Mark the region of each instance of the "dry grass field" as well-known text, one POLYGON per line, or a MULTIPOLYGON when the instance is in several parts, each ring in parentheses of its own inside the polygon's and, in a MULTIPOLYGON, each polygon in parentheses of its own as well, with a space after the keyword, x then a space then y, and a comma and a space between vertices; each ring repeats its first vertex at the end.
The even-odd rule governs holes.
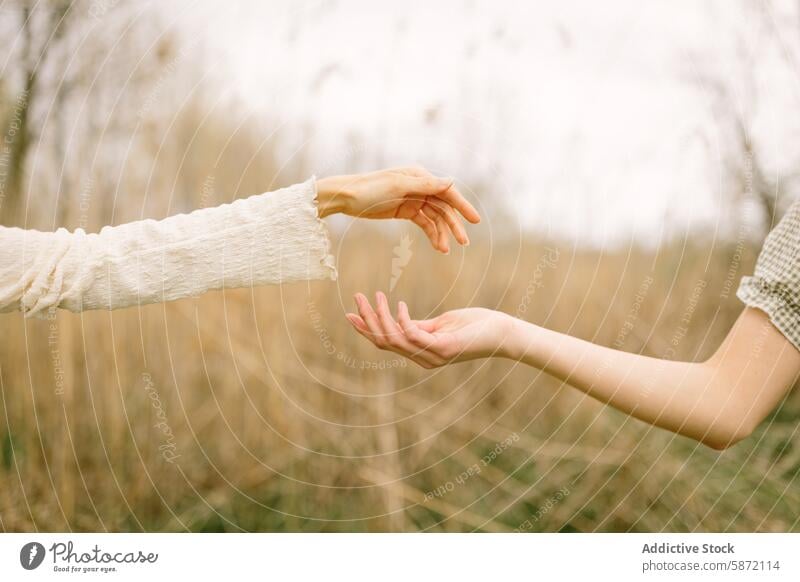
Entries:
MULTIPOLYGON (((796 423, 800 402, 796 390, 753 437, 722 454, 629 419, 536 371, 503 361, 481 361, 428 372, 377 351, 350 330, 343 316, 355 291, 389 290, 392 250, 399 237, 358 225, 336 235, 340 281, 214 292, 200 298, 115 312, 57 313, 49 320, 25 320, 17 314, 0 316, 0 527, 6 531, 56 530, 161 531, 800 531, 800 455, 796 423)), ((467 252, 438 257, 416 239, 411 260, 392 293, 422 315, 469 304, 496 307, 550 327, 622 349, 659 356, 693 359, 709 356, 742 308, 725 282, 735 249, 682 240, 655 250, 577 251, 560 241, 489 241, 477 231, 467 252)), ((755 251, 746 248, 736 277, 751 270, 755 251)))

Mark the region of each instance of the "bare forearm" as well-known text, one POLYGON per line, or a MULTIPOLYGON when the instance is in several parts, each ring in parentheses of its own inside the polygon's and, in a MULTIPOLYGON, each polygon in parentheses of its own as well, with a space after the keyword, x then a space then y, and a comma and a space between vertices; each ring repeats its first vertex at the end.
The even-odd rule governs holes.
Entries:
POLYGON ((594 397, 644 421, 695 439, 715 448, 724 448, 746 436, 774 405, 774 398, 763 398, 753 380, 759 376, 758 363, 748 366, 742 362, 742 356, 725 352, 724 348, 710 361, 695 363, 664 360, 618 351, 539 327, 516 319, 510 342, 505 352, 508 357, 541 369, 594 397), (735 371, 731 374, 730 358, 739 358, 735 371))

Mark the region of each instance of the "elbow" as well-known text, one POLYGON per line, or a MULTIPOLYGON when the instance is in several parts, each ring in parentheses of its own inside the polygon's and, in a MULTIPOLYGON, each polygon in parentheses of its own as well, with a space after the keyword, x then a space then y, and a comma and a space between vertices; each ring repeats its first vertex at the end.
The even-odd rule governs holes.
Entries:
POLYGON ((696 418, 696 434, 699 433, 698 441, 712 449, 719 451, 727 450, 753 434, 766 414, 753 397, 754 393, 746 384, 739 385, 734 381, 728 380, 726 375, 712 367, 707 369, 709 374, 705 384, 708 388, 705 392, 708 398, 704 400, 701 413, 696 418), (738 387, 731 390, 731 386, 738 387))
POLYGON ((745 438, 748 435, 734 435, 729 437, 721 436, 713 436, 705 437, 700 441, 708 447, 717 451, 723 451, 732 447, 745 438))
POLYGON ((701 443, 717 451, 723 451, 732 447, 752 435, 759 423, 748 417, 737 418, 735 422, 719 423, 711 428, 700 440, 701 443))

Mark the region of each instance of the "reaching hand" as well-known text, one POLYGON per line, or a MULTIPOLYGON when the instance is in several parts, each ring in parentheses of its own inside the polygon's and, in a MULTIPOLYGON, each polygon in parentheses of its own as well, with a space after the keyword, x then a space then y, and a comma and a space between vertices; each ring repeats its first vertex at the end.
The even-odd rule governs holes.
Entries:
POLYGON ((359 293, 355 297, 359 314, 348 313, 347 318, 358 332, 380 348, 401 354, 425 368, 433 368, 449 363, 493 356, 506 356, 502 351, 513 326, 513 318, 507 314, 483 308, 467 308, 450 311, 429 320, 411 320, 405 302, 399 302, 396 320, 391 314, 386 296, 379 291, 376 295, 376 309, 374 310, 365 296, 359 293))
POLYGON ((327 177, 317 181, 320 215, 324 217, 337 212, 360 218, 383 219, 407 219, 419 226, 430 240, 434 248, 443 253, 450 252, 449 235, 451 233, 461 245, 469 244, 469 240, 459 214, 473 224, 481 221, 478 212, 455 187, 452 179, 435 177, 425 169, 412 167, 385 170, 364 174, 327 177))

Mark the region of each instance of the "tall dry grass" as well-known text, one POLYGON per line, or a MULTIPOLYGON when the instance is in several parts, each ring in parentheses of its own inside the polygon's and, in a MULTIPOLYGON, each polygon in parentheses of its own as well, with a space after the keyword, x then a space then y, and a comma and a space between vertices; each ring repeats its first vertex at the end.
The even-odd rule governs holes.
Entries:
MULTIPOLYGON (((752 438, 721 454, 625 417, 536 371, 503 361, 482 361, 431 371, 401 365, 389 354, 377 351, 350 331, 343 317, 355 290, 388 289, 393 240, 358 224, 339 240, 340 281, 217 292, 195 299, 116 312, 60 313, 51 321, 26 321, 16 315, 3 315, 0 348, 1 409, 0 512, 3 530, 58 530, 465 531, 662 531, 797 531, 800 505, 796 393, 752 438)), ((463 256, 439 257, 420 244, 392 295, 407 300, 419 315, 465 305, 485 305, 523 314, 524 318, 607 345, 658 356, 694 359, 710 354, 741 309, 734 298, 721 299, 732 249, 677 245, 657 252, 576 252, 553 240, 559 260, 547 264, 545 243, 531 240, 490 246, 476 241, 463 256), (690 299, 700 280, 706 284, 693 310, 690 299)), ((747 251, 742 269, 749 270, 754 253, 747 251)))

